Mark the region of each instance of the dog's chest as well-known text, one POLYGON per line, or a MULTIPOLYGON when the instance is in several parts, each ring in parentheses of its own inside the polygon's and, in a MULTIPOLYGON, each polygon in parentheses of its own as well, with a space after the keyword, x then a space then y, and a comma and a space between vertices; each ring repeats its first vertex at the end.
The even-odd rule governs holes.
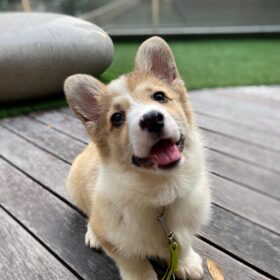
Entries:
POLYGON ((130 209, 123 209, 122 214, 121 212, 122 217, 118 227, 115 231, 113 236, 111 236, 112 240, 123 253, 130 255, 130 254, 144 256, 155 256, 164 257, 168 256, 168 240, 162 228, 157 219, 157 215, 156 211, 144 210, 134 211, 130 209))

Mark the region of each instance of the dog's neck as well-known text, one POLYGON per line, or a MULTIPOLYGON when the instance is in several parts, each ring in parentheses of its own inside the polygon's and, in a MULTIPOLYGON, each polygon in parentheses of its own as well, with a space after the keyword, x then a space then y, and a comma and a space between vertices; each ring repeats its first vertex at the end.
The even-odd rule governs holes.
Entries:
POLYGON ((170 205, 178 198, 184 196, 187 192, 191 190, 192 185, 184 175, 182 171, 171 173, 166 176, 159 176, 146 174, 141 172, 126 170, 118 166, 102 165, 100 168, 100 182, 103 184, 98 184, 97 191, 100 191, 109 198, 119 202, 125 207, 141 208, 145 207, 148 208, 152 208, 170 205))

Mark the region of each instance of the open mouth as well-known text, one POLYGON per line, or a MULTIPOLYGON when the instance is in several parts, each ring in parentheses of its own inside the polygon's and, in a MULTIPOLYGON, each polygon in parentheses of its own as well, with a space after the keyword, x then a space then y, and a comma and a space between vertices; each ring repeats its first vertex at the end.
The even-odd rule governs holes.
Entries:
POLYGON ((170 139, 162 139, 160 140, 152 146, 148 157, 145 158, 141 158, 134 155, 132 158, 132 163, 139 167, 154 167, 160 169, 171 169, 177 166, 181 159, 181 154, 184 148, 185 138, 181 133, 179 141, 175 142, 170 139))

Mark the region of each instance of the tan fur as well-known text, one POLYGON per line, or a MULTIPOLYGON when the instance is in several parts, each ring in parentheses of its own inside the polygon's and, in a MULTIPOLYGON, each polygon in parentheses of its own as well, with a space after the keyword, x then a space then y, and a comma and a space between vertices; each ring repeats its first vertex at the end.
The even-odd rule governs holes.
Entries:
POLYGON ((167 207, 165 218, 180 244, 179 277, 186 280, 187 274, 193 279, 200 279, 202 275, 201 259, 191 248, 192 237, 207 219, 210 205, 210 195, 204 163, 203 147, 196 127, 184 84, 179 76, 173 55, 167 44, 161 38, 153 37, 142 44, 137 53, 134 71, 112 82, 106 86, 92 77, 85 75, 73 75, 65 83, 65 92, 69 105, 84 124, 92 141, 73 163, 67 181, 67 187, 75 204, 89 217, 89 229, 85 240, 96 247, 101 246, 109 256, 113 258, 118 266, 123 280, 158 279, 146 257, 157 256, 169 262, 169 255, 166 236, 156 219, 157 207, 167 207), (139 112, 146 108, 157 108, 164 113, 169 121, 170 132, 177 129, 186 136, 186 141, 181 163, 179 167, 173 171, 160 172, 149 166, 139 168, 134 166, 131 161, 134 150, 133 141, 141 141, 145 148, 145 134, 138 130, 132 123, 139 112), (110 120, 113 113, 124 111, 127 119, 121 127, 114 127, 110 120), (167 103, 161 104, 151 100, 153 92, 163 91, 168 99, 167 103))
POLYGON ((89 215, 92 203, 91 198, 92 189, 87 189, 87 186, 89 186, 90 181, 95 182, 97 175, 97 168, 99 157, 97 149, 95 145, 91 142, 86 148, 75 160, 72 165, 66 184, 68 188, 68 191, 71 195, 72 199, 75 203, 85 214, 89 215))

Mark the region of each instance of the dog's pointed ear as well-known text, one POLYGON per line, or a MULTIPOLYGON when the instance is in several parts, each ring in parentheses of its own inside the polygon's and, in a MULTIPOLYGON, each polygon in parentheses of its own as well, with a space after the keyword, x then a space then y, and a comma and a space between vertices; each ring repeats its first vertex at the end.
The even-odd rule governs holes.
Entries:
POLYGON ((67 102, 72 110, 81 121, 85 123, 90 122, 95 122, 98 120, 100 112, 100 95, 105 92, 106 88, 105 85, 93 77, 88 75, 81 74, 77 74, 71 76, 67 78, 64 84, 64 90, 67 102))
POLYGON ((174 57, 172 51, 166 42, 159 37, 155 36, 147 40, 142 43, 137 52, 135 62, 135 71, 138 71, 146 73, 150 73, 158 77, 158 78, 167 80, 168 82, 172 82, 177 79, 180 78, 179 75, 174 57))

